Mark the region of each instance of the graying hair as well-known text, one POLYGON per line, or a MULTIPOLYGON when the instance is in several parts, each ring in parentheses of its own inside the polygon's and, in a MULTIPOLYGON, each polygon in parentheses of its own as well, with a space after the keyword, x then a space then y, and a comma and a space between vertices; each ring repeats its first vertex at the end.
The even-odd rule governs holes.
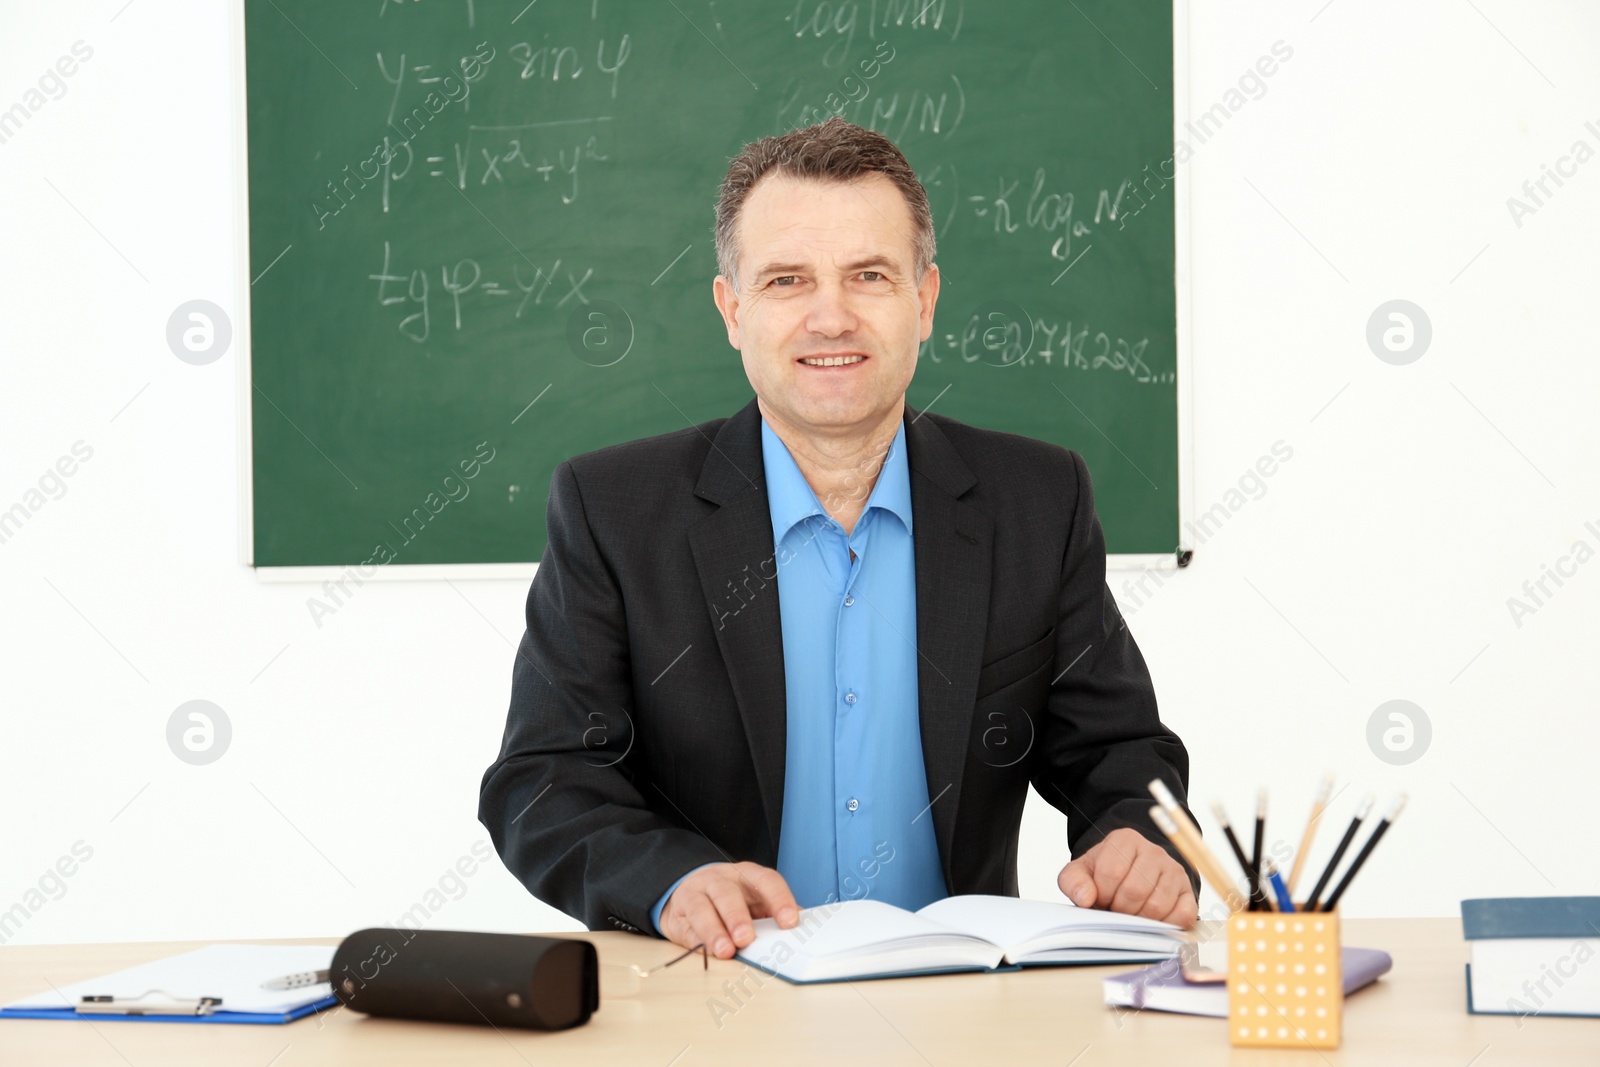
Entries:
POLYGON ((732 161, 720 190, 714 228, 714 242, 718 271, 737 286, 738 252, 736 226, 745 200, 761 178, 773 171, 795 177, 845 183, 870 173, 881 173, 895 183, 906 200, 912 218, 915 277, 919 283, 935 256, 936 246, 934 227, 927 192, 900 151, 888 138, 836 116, 822 123, 748 143, 732 161))

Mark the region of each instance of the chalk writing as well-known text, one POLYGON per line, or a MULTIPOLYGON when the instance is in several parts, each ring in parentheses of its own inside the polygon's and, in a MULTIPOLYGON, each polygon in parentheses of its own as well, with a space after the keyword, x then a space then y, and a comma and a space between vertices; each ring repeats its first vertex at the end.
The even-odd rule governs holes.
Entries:
MULTIPOLYGON (((522 319, 529 306, 561 309, 571 301, 586 305, 590 302, 583 289, 595 273, 590 267, 579 278, 571 268, 563 270, 561 258, 546 269, 518 259, 511 259, 512 287, 489 277, 477 259, 465 258, 439 266, 438 285, 446 297, 454 331, 461 332, 465 326, 465 298, 474 293, 488 303, 522 294, 512 318, 522 319), (545 304, 558 275, 565 275, 567 290, 555 301, 545 304)), ((433 331, 433 276, 431 268, 396 269, 391 242, 385 241, 380 272, 366 276, 377 283, 377 301, 383 308, 402 304, 401 311, 408 313, 398 320, 396 328, 403 337, 419 344, 428 341, 433 331)))
POLYGON ((1031 316, 1029 322, 987 321, 976 314, 969 316, 958 333, 933 334, 922 344, 920 353, 936 364, 944 361, 942 354, 958 356, 963 363, 983 362, 996 367, 1055 366, 1073 370, 1123 372, 1140 384, 1163 384, 1175 381, 1175 373, 1155 371, 1144 361, 1150 339, 1143 338, 1133 343, 1101 331, 1091 334, 1092 327, 1031 316))

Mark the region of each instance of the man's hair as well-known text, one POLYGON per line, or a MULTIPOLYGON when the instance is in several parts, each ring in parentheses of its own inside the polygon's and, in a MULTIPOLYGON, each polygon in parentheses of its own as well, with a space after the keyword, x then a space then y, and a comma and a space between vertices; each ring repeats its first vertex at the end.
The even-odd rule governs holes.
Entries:
POLYGON ((737 285, 738 253, 736 226, 745 201, 760 179, 772 171, 798 178, 845 183, 872 173, 884 174, 901 190, 912 217, 915 278, 919 281, 935 256, 935 234, 927 192, 898 148, 888 138, 836 116, 824 122, 747 144, 732 161, 721 187, 714 228, 714 244, 719 272, 737 285))

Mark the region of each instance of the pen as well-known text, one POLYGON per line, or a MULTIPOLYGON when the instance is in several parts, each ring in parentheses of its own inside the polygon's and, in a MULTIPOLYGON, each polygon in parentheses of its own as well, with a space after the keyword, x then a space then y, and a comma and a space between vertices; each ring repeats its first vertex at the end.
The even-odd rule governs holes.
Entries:
POLYGON ((1262 789, 1258 791, 1258 799, 1250 873, 1250 879, 1252 890, 1252 910, 1266 910, 1256 905, 1256 900, 1260 898, 1262 905, 1266 903, 1264 894, 1260 888, 1262 873, 1262 859, 1264 839, 1264 826, 1267 803, 1267 791, 1262 789))
POLYGON ((1361 824, 1367 817, 1375 801, 1375 797, 1369 794, 1355 815, 1318 881, 1304 903, 1301 910, 1311 912, 1318 910, 1317 903, 1323 890, 1331 879, 1338 863, 1354 838, 1361 824))
POLYGON ((1178 850, 1224 900, 1230 911, 1242 911, 1246 902, 1214 857, 1198 838, 1181 827, 1169 812, 1158 804, 1150 809, 1151 818, 1157 826, 1173 843, 1178 850))
MULTIPOLYGON (((1212 809, 1215 817, 1220 825, 1234 855, 1244 873, 1247 880, 1250 875, 1251 866, 1236 835, 1226 814, 1226 810, 1220 801, 1214 801, 1212 809)), ((1256 903, 1256 898, 1260 892, 1257 887, 1252 887, 1252 903, 1256 903)))
POLYGON ((1352 862, 1349 868, 1322 908, 1323 911, 1332 911, 1341 897, 1388 828, 1396 818, 1405 805, 1406 795, 1401 793, 1393 801, 1376 828, 1352 862))
POLYGON ((331 976, 328 969, 314 971, 300 972, 268 980, 261 984, 261 988, 271 990, 290 990, 312 985, 328 982, 331 976))
POLYGON ((1306 862, 1313 839, 1321 817, 1331 796, 1334 779, 1334 775, 1330 773, 1325 776, 1322 785, 1314 799, 1310 815, 1287 880, 1287 889, 1292 896, 1306 862))
POLYGON ((1210 882, 1227 903, 1230 911, 1243 910, 1246 902, 1229 876, 1225 867, 1205 843, 1199 829, 1179 804, 1168 786, 1158 778, 1148 784, 1149 790, 1188 843, 1191 851, 1199 857, 1199 862, 1191 861, 1198 872, 1210 882))
POLYGON ((1283 912, 1295 912, 1296 909, 1292 901, 1291 895, 1282 877, 1275 864, 1270 859, 1266 861, 1266 869, 1267 877, 1276 898, 1276 910, 1283 912))

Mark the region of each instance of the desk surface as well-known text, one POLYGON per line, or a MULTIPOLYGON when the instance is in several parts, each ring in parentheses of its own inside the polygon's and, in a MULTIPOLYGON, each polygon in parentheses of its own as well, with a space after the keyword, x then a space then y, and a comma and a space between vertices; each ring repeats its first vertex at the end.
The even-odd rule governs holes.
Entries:
MULTIPOLYGON (((1346 943, 1384 948, 1394 956, 1394 971, 1348 1002, 1343 1047, 1337 1051, 1231 1049, 1223 1021, 1152 1012, 1126 1013, 1103 1006, 1100 979, 1129 967, 1057 968, 794 987, 733 962, 713 961, 708 972, 684 963, 651 979, 636 997, 606 1002, 587 1026, 556 1034, 373 1019, 342 1010, 282 1026, 176 1025, 139 1022, 0 1020, 0 1062, 10 1066, 69 1063, 79 1067, 142 1067, 147 1064, 264 1067, 343 1065, 567 1064, 690 1067, 702 1064, 870 1064, 874 1067, 985 1064, 1122 1065, 1294 1064, 1498 1067, 1508 1064, 1593 1064, 1600 1060, 1600 1020, 1471 1016, 1465 1012, 1464 965, 1468 954, 1456 919, 1347 921, 1346 943), (747 975, 745 994, 723 986, 747 975)), ((0 947, 0 1004, 69 982, 200 947, 199 942, 0 947)), ((623 933, 589 933, 603 962, 661 963, 675 951, 668 943, 623 933)))

